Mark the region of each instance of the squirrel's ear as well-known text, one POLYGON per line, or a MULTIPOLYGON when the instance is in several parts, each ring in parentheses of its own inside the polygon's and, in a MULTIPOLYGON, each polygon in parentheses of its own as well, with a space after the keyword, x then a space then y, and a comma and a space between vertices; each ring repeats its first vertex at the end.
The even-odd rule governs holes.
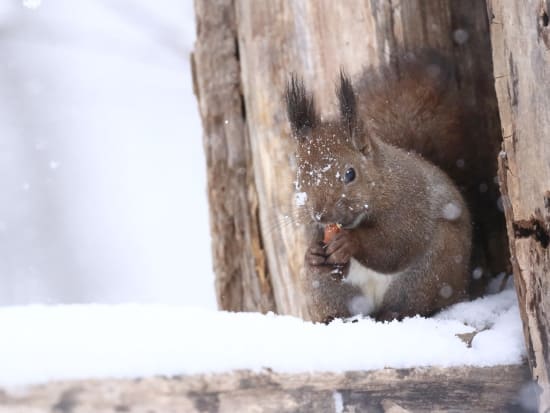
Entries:
POLYGON ((295 135, 299 137, 303 136, 317 124, 317 116, 313 96, 307 92, 304 86, 303 80, 298 78, 296 74, 292 73, 286 88, 285 95, 287 113, 292 130, 295 135))
POLYGON ((340 71, 340 83, 336 91, 339 103, 341 117, 348 130, 351 138, 353 136, 357 127, 357 108, 356 97, 350 79, 342 68, 340 71))
POLYGON ((370 156, 374 148, 374 143, 367 133, 363 125, 358 118, 357 113, 357 104, 355 92, 349 77, 342 68, 340 71, 340 83, 336 90, 340 108, 340 113, 342 121, 355 147, 366 156, 370 156))

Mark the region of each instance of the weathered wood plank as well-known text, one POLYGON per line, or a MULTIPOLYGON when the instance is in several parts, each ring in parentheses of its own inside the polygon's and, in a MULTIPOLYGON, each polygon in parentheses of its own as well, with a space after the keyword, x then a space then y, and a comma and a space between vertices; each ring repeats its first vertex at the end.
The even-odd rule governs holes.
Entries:
POLYGON ((550 238, 550 143, 548 136, 550 125, 550 30, 548 22, 549 2, 534 0, 521 1, 509 0, 491 0, 489 4, 496 90, 498 99, 504 141, 499 164, 499 176, 503 196, 502 203, 505 212, 516 285, 531 369, 541 388, 540 411, 547 412, 550 408, 550 254, 548 247, 550 238))
POLYGON ((197 0, 195 4, 197 23, 197 40, 192 60, 194 87, 202 120, 208 173, 208 188, 214 269, 216 274, 216 290, 219 307, 226 310, 267 312, 275 309, 259 232, 257 195, 252 175, 251 158, 240 80, 240 70, 236 29, 234 1, 229 0, 197 0))
POLYGON ((368 372, 282 374, 271 372, 253 373, 248 371, 211 375, 145 378, 136 380, 95 380, 56 382, 28 387, 22 391, 0 390, 0 413, 32 413, 36 412, 69 413, 96 413, 121 412, 144 413, 157 412, 190 413, 229 413, 240 412, 277 413, 293 412, 308 413, 338 412, 469 411, 520 411, 520 393, 530 378, 527 366, 513 365, 482 368, 478 367, 391 369, 368 372))

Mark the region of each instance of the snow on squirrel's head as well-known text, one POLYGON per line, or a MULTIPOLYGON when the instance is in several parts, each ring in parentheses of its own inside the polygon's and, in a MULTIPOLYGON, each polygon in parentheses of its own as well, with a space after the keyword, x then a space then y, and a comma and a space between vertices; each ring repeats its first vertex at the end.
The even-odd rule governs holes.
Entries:
POLYGON ((312 219, 320 224, 338 223, 347 228, 357 227, 368 215, 373 193, 376 189, 376 171, 377 145, 374 139, 368 136, 364 126, 358 117, 355 93, 349 79, 343 71, 340 74, 340 82, 336 91, 339 103, 339 116, 335 119, 321 121, 315 107, 314 96, 307 91, 301 79, 292 73, 286 89, 286 99, 287 113, 293 135, 297 143, 296 155, 297 167, 296 190, 298 191, 297 206, 306 208, 312 219))

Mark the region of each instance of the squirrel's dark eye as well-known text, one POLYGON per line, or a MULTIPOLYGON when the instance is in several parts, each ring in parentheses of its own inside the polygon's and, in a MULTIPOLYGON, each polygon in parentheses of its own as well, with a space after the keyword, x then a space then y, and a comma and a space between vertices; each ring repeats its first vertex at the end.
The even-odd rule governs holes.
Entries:
POLYGON ((352 168, 348 168, 350 169, 347 169, 344 175, 344 183, 346 183, 346 184, 351 182, 355 179, 356 175, 355 170, 352 168))

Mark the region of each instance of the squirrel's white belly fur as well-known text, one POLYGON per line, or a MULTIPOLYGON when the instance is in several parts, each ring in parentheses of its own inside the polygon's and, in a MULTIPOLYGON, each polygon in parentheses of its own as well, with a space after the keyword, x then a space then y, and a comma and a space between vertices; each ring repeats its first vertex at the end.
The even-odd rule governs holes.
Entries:
POLYGON ((352 257, 350 264, 348 274, 344 281, 357 287, 362 291, 363 297, 354 304, 350 304, 350 312, 356 314, 360 313, 367 315, 372 313, 379 309, 382 303, 384 295, 393 281, 401 273, 385 274, 374 271, 366 267, 352 257))

